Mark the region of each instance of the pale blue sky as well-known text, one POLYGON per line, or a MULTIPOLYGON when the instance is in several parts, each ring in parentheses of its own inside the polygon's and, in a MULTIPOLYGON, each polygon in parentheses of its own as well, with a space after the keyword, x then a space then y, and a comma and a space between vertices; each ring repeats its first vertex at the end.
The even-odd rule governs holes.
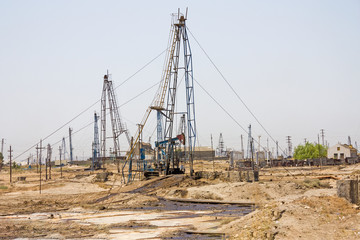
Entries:
MULTIPOLYGON (((102 77, 108 68, 112 74, 114 82, 117 86, 166 48, 171 20, 170 14, 189 6, 188 27, 228 80, 270 133, 285 147, 285 136, 292 136, 294 145, 302 143, 304 138, 314 142, 321 128, 325 129, 326 139, 331 143, 346 142, 349 134, 354 141, 360 140, 360 114, 357 108, 360 98, 360 0, 330 1, 174 1, 36 1, 0 0, 0 60, 1 102, 0 137, 6 139, 5 149, 12 145, 16 156, 66 122, 100 98, 102 87, 102 77)), ((245 127, 251 122, 256 136, 260 134, 265 146, 266 135, 233 94, 210 63, 194 40, 190 37, 192 49, 195 78, 245 127)), ((215 147, 221 131, 227 147, 240 148, 240 134, 246 134, 195 84, 197 121, 199 142, 203 146, 210 146, 210 133, 214 136, 215 147)), ((126 83, 117 89, 118 103, 122 104, 160 80, 164 60, 162 56, 126 83)), ((121 108, 121 113, 132 135, 156 92, 156 87, 121 108)), ((79 158, 90 155, 93 130, 91 126, 73 136, 75 153, 79 158)), ((76 131, 92 121, 93 112, 101 110, 98 104, 69 125, 76 131)), ((44 142, 53 144, 68 134, 68 126, 44 142)), ((155 124, 154 115, 144 135, 145 140, 152 134, 155 124)), ((19 160, 26 158, 30 153, 25 153, 19 160)))

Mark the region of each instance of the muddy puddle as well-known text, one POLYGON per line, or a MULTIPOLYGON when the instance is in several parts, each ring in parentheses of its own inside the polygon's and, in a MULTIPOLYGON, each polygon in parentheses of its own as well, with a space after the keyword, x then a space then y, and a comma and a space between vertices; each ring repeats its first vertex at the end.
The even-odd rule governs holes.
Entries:
POLYGON ((201 203, 195 203, 179 202, 168 200, 159 197, 159 202, 154 206, 148 206, 139 208, 136 210, 150 210, 173 211, 194 211, 194 217, 200 214, 203 216, 217 216, 222 217, 220 216, 232 217, 230 216, 237 217, 243 216, 254 210, 254 207, 250 206, 241 206, 234 204, 223 204, 201 203), (195 212, 199 212, 198 214, 195 212))
POLYGON ((175 235, 168 237, 164 237, 160 239, 167 240, 184 240, 188 239, 193 240, 218 240, 225 239, 225 233, 224 235, 220 235, 202 234, 195 234, 191 233, 191 234, 184 231, 183 232, 179 232, 175 235))
POLYGON ((248 207, 233 205, 178 202, 164 199, 160 199, 156 206, 148 206, 136 209, 123 209, 115 211, 90 211, 80 208, 61 212, 43 213, 37 213, 21 215, 3 216, 0 218, 25 221, 40 221, 46 223, 69 223, 73 222, 79 224, 88 225, 109 226, 109 232, 106 237, 108 239, 197 239, 224 239, 223 235, 206 234, 206 232, 216 232, 221 225, 223 217, 236 219, 253 211, 253 207, 248 207), (201 231, 201 234, 191 231, 201 231))

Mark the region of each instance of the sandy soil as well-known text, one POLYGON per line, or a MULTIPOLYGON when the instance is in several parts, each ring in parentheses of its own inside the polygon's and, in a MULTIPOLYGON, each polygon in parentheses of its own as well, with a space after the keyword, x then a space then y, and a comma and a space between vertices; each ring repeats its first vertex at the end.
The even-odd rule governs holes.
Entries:
MULTIPOLYGON (((39 189, 39 175, 36 170, 15 170, 13 174, 13 184, 10 184, 7 169, 0 172, 0 238, 16 238, 16 237, 61 239, 66 238, 141 239, 148 238, 155 239, 170 238, 186 231, 222 233, 230 239, 360 239, 360 211, 357 207, 336 196, 336 179, 356 177, 360 172, 360 164, 357 165, 328 167, 275 168, 261 170, 259 182, 223 182, 219 180, 192 179, 188 176, 179 175, 136 181, 128 185, 123 184, 120 176, 116 174, 116 165, 109 165, 107 170, 114 173, 107 182, 95 182, 95 173, 89 172, 78 166, 64 167, 62 179, 60 169, 52 169, 52 180, 46 180, 43 172, 41 195, 39 189), (177 209, 166 209, 162 199, 173 199, 171 198, 248 202, 254 203, 253 211, 245 216, 217 215, 215 210, 177 209), (333 176, 324 180, 317 180, 318 176, 333 176), (17 181, 18 176, 26 177, 26 181, 17 181)), ((195 165, 195 170, 213 170, 212 162, 198 161, 195 165)), ((217 161, 216 171, 225 170, 228 165, 224 162, 217 161)), ((183 239, 187 239, 188 235, 184 235, 183 239)))

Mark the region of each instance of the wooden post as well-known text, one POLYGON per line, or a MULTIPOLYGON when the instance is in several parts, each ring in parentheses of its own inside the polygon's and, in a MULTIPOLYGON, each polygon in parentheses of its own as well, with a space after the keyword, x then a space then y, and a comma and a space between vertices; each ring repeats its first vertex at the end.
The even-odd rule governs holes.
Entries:
POLYGON ((42 149, 45 149, 42 146, 42 140, 40 140, 40 146, 38 149, 38 147, 36 148, 38 153, 38 150, 40 150, 39 159, 38 157, 39 173, 39 192, 41 195, 41 186, 42 182, 41 173, 42 173, 41 168, 41 161, 42 153, 42 149))
POLYGON ((36 165, 37 167, 37 174, 39 171, 39 163, 38 165, 39 161, 39 156, 38 149, 38 145, 36 145, 37 159, 36 165))
POLYGON ((10 184, 12 184, 12 153, 13 151, 11 145, 10 146, 10 150, 8 151, 10 154, 10 184))
POLYGON ((48 161, 49 169, 49 179, 51 179, 51 162, 49 157, 48 161))
POLYGON ((46 180, 48 180, 48 160, 46 157, 45 162, 46 177, 46 180))
MULTIPOLYGON (((214 163, 215 155, 214 157, 215 153, 214 151, 214 155, 212 157, 213 168, 213 172, 215 172, 215 161, 214 163)), ((212 133, 211 136, 211 151, 213 151, 213 142, 212 133)))
POLYGON ((61 176, 61 179, 63 177, 62 170, 62 166, 61 162, 62 158, 62 149, 60 145, 59 148, 60 162, 59 160, 60 164, 61 176))

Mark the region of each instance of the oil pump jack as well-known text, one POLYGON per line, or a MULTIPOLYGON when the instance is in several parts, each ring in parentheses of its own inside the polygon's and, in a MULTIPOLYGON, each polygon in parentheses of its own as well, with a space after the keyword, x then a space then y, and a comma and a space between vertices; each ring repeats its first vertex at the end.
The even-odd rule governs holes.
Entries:
POLYGON ((141 135, 143 129, 153 109, 157 111, 158 125, 158 140, 155 144, 158 150, 163 152, 165 167, 165 174, 181 173, 180 167, 175 155, 175 145, 180 143, 187 144, 187 157, 190 167, 190 175, 193 176, 193 153, 195 145, 196 135, 195 108, 193 81, 193 70, 191 50, 188 37, 186 24, 187 16, 187 9, 185 15, 179 12, 172 15, 172 20, 168 51, 166 56, 164 68, 160 85, 156 95, 146 112, 143 118, 139 128, 134 138, 134 142, 127 156, 127 161, 129 164, 129 170, 128 183, 131 179, 132 161, 132 157, 134 153, 135 147, 141 135), (186 115, 187 131, 174 137, 175 129, 174 122, 177 88, 179 84, 178 80, 179 72, 184 74, 186 94, 186 115), (164 128, 162 131, 161 117, 165 118, 164 128), (163 139, 159 139, 159 135, 162 135, 163 139))

